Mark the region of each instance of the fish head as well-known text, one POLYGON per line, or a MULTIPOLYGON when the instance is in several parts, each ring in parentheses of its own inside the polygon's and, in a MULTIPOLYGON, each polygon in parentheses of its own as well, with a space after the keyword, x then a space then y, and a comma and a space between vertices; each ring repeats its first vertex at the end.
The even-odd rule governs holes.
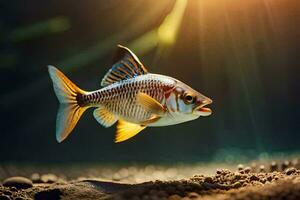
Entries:
POLYGON ((171 111, 172 112, 176 112, 186 116, 189 115, 195 117, 203 116, 207 116, 211 115, 212 111, 208 108, 204 106, 211 104, 212 100, 204 95, 198 92, 187 85, 181 82, 178 82, 171 93, 169 98, 167 100, 167 107, 169 107, 171 111))

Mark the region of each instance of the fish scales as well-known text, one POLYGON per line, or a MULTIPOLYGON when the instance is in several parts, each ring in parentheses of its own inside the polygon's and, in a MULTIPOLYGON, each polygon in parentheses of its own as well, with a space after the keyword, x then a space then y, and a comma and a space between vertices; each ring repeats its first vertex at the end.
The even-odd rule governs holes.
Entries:
POLYGON ((106 108, 112 113, 122 118, 124 118, 132 122, 140 122, 145 121, 150 118, 153 114, 142 106, 136 101, 137 94, 140 92, 147 94, 159 102, 163 104, 165 103, 165 92, 174 86, 175 81, 155 74, 148 74, 140 76, 127 80, 113 84, 107 87, 91 93, 87 95, 88 97, 86 103, 94 106, 99 104, 104 106, 106 108))
POLYGON ((182 82, 171 77, 162 75, 149 73, 148 71, 134 53, 124 46, 118 45, 119 49, 114 60, 114 64, 104 77, 101 82, 102 89, 94 91, 85 91, 81 89, 69 80, 63 73, 53 66, 48 67, 49 74, 53 82, 53 87, 60 104, 56 122, 56 138, 59 143, 68 137, 82 115, 88 108, 94 108, 93 116, 101 124, 106 127, 110 127, 117 122, 115 141, 116 143, 125 141, 134 136, 147 127, 172 125, 194 120, 201 116, 210 116, 211 110, 203 106, 213 103, 211 99, 201 94, 182 82))

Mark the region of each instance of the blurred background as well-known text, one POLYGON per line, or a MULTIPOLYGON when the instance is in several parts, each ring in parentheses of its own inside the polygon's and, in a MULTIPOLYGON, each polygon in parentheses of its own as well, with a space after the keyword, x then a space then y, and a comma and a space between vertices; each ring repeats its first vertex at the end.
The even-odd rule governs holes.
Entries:
POLYGON ((166 163, 181 162, 188 163, 206 161, 230 162, 236 159, 253 159, 274 154, 297 152, 300 150, 300 94, 299 60, 300 40, 300 6, 298 0, 170 0, 156 1, 116 0, 112 1, 96 0, 75 1, 59 0, 46 1, 33 0, 29 1, 1 1, 0 40, 0 107, 1 111, 0 148, 0 162, 26 162, 59 163, 68 162, 133 163, 166 163), (179 125, 156 128, 148 128, 132 139, 120 144, 113 143, 115 128, 105 128, 98 124, 92 115, 92 110, 88 110, 81 119, 71 135, 65 142, 58 144, 55 139, 55 122, 58 105, 46 67, 50 64, 58 67, 73 81, 85 90, 95 90, 100 88, 101 79, 109 69, 117 44, 125 45, 133 50, 150 72, 168 75, 181 80, 214 100, 211 116, 179 125))

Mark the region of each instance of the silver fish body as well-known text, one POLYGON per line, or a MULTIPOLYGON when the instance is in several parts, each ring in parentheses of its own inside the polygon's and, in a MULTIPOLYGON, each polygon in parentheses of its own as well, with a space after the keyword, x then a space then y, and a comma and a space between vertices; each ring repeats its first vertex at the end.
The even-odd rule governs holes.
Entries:
POLYGON ((137 96, 139 92, 145 93, 155 99, 161 104, 166 106, 166 96, 167 92, 171 90, 176 85, 176 80, 170 77, 156 74, 150 74, 138 76, 134 78, 118 82, 96 91, 92 92, 86 96, 87 104, 94 107, 103 106, 119 118, 120 118, 133 123, 141 123, 145 121, 151 117, 152 113, 141 105, 139 103, 137 100, 137 96))
POLYGON ((176 124, 196 119, 201 116, 207 116, 211 114, 211 109, 203 107, 213 102, 211 99, 201 94, 182 82, 174 78, 163 75, 149 73, 136 56, 127 47, 119 46, 120 54, 115 63, 102 80, 101 85, 104 87, 96 91, 88 92, 82 90, 73 83, 61 72, 53 66, 49 66, 49 73, 52 80, 55 92, 60 104, 59 112, 57 116, 56 133, 56 137, 59 142, 63 141, 71 132, 85 110, 92 107, 96 108, 93 113, 96 120, 105 127, 109 127, 118 121, 116 137, 115 142, 122 142, 134 136, 148 126, 164 126, 176 124))

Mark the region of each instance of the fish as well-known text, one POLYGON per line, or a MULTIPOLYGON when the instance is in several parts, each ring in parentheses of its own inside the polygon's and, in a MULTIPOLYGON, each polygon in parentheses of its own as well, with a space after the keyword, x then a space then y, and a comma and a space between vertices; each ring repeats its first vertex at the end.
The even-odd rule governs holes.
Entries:
POLYGON ((128 48, 119 44, 116 58, 114 58, 112 67, 106 74, 102 80, 101 85, 102 88, 94 91, 86 91, 81 89, 76 85, 54 66, 49 65, 48 70, 53 86, 56 95, 60 103, 56 119, 56 138, 59 143, 65 140, 70 134, 85 111, 90 108, 94 108, 93 115, 97 122, 106 127, 110 127, 116 123, 115 143, 123 142, 133 137, 143 130, 147 127, 157 127, 178 124, 196 119, 202 116, 209 116, 212 112, 210 108, 204 107, 212 103, 211 99, 196 91, 186 84, 172 77, 158 74, 150 73, 135 54, 128 48))

